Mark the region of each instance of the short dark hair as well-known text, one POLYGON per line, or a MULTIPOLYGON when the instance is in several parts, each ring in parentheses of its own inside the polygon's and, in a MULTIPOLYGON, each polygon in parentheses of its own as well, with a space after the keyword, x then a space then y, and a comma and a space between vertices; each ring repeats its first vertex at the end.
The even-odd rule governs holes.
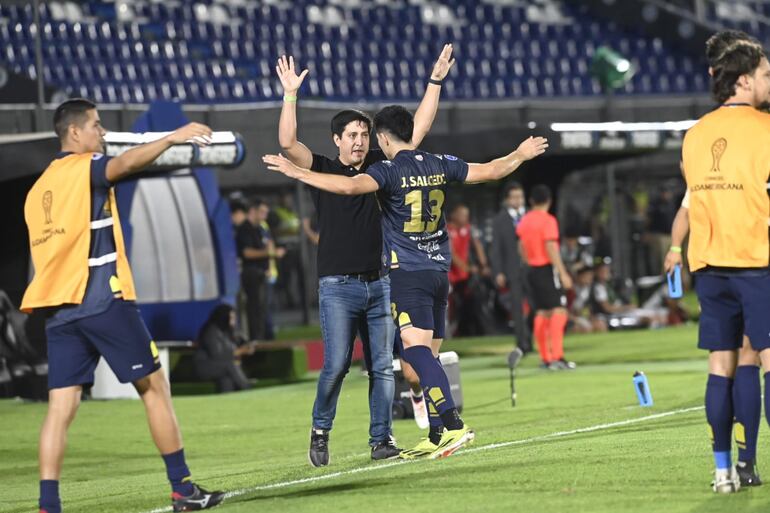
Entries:
POLYGON ((735 41, 724 49, 716 58, 713 67, 713 74, 711 84, 712 95, 719 104, 723 103, 736 93, 736 81, 743 75, 755 73, 761 61, 765 57, 764 50, 759 46, 747 41, 735 41))
POLYGON ((503 198, 507 198, 511 191, 515 190, 519 190, 523 191, 523 186, 517 181, 513 180, 506 183, 503 190, 503 198))
POLYGON ((80 98, 68 100, 59 105, 55 111, 53 119, 54 129, 60 140, 64 138, 70 125, 83 123, 86 112, 97 108, 94 103, 86 99, 80 98))
POLYGON ((232 199, 234 200, 230 200, 230 209, 231 213, 240 212, 245 212, 247 211, 247 207, 245 202, 239 199, 232 199))
POLYGON ((588 264, 590 265, 582 265, 578 267, 576 272, 578 275, 582 274, 586 272, 592 272, 595 270, 593 265, 588 264))
POLYGON ((729 46, 741 41, 761 47, 761 45, 759 41, 746 33, 738 30, 726 30, 713 34, 706 42, 706 50, 705 54, 709 66, 714 67, 722 55, 729 46))
POLYGON ((530 200, 533 205, 542 205, 551 201, 552 197, 551 191, 547 185, 543 184, 538 184, 533 187, 530 192, 530 200))
POLYGON ((376 133, 387 132, 403 142, 410 142, 412 139, 414 127, 413 117, 409 111, 402 106, 396 105, 392 105, 383 108, 374 116, 374 129, 376 133))
POLYGON ((249 202, 248 206, 249 210, 252 209, 257 209, 263 205, 267 205, 266 201, 261 198, 257 197, 256 198, 252 198, 249 202))
POLYGON ((361 111, 353 109, 348 109, 339 112, 331 119, 331 128, 332 134, 341 138, 346 126, 352 122, 359 122, 363 123, 367 126, 367 130, 371 130, 372 126, 372 120, 368 115, 361 111))

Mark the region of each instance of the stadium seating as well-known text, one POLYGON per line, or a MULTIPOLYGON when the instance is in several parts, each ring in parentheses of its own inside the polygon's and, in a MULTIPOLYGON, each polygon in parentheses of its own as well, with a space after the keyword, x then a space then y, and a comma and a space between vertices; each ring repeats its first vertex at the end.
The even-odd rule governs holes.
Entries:
POLYGON ((756 37, 766 46, 770 41, 770 3, 759 0, 745 0, 740 2, 733 2, 721 1, 707 2, 705 15, 709 20, 726 27, 744 31, 756 37))
MULTIPOLYGON (((302 94, 330 100, 414 100, 420 97, 432 65, 444 42, 454 42, 458 65, 444 85, 446 99, 515 99, 525 97, 581 96, 602 94, 599 85, 588 72, 594 49, 607 44, 631 60, 638 72, 619 94, 674 94, 706 91, 707 81, 703 59, 590 17, 583 9, 553 0, 536 4, 506 1, 444 0, 438 2, 382 2, 358 0, 290 1, 219 0, 162 2, 145 0, 104 2, 93 0, 82 3, 59 1, 42 3, 41 16, 45 81, 72 94, 91 97, 98 102, 144 103, 157 98, 176 98, 189 103, 261 101, 278 99, 281 91, 273 72, 276 56, 291 52, 303 67, 311 69, 302 94)), ((32 7, 0 4, 0 60, 15 71, 35 78, 32 7)))

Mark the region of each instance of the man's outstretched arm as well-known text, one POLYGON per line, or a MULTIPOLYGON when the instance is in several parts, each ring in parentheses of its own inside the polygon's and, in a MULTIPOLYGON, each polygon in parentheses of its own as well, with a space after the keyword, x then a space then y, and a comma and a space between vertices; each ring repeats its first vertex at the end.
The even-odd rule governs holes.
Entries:
MULTIPOLYGON (((419 146, 425 136, 429 133, 437 112, 441 90, 441 85, 429 82, 423 97, 414 116, 414 125, 412 142, 415 146, 419 146)), ((456 61, 451 57, 453 48, 451 44, 446 44, 434 66, 429 80, 442 82, 456 61)))
POLYGON ((130 149, 108 161, 106 167, 106 179, 114 183, 146 168, 165 151, 173 145, 188 142, 201 146, 208 145, 212 131, 208 126, 198 123, 190 123, 156 141, 140 145, 130 149))
POLYGON ((505 156, 484 164, 469 164, 469 168, 465 183, 478 183, 497 180, 504 178, 516 170, 521 164, 538 156, 545 152, 548 147, 547 139, 540 137, 533 137, 531 136, 520 144, 518 148, 513 152, 505 156))
POLYGON ((263 160, 270 170, 277 171, 289 177, 300 181, 315 188, 342 195, 357 195, 369 193, 378 190, 379 186, 373 178, 366 174, 359 174, 353 177, 314 172, 308 169, 301 168, 282 155, 264 155, 263 160))
POLYGON ((296 112, 298 91, 308 72, 307 68, 298 75, 296 74, 293 56, 281 56, 276 65, 276 71, 284 91, 283 100, 278 129, 279 143, 282 149, 292 162, 303 168, 309 168, 312 164, 312 151, 297 139, 297 121, 296 112))

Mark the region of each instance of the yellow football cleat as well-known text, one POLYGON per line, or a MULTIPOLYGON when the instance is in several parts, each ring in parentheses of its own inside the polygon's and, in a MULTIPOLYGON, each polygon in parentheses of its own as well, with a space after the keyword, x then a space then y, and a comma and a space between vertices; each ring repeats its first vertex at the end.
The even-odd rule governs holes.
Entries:
POLYGON ((427 457, 430 459, 435 459, 447 457, 451 455, 463 446, 473 443, 475 436, 475 432, 466 425, 462 428, 457 430, 445 430, 439 443, 435 450, 427 457))
POLYGON ((398 457, 402 459, 418 459, 428 457, 436 450, 438 446, 432 443, 429 438, 424 438, 414 448, 402 451, 398 457))

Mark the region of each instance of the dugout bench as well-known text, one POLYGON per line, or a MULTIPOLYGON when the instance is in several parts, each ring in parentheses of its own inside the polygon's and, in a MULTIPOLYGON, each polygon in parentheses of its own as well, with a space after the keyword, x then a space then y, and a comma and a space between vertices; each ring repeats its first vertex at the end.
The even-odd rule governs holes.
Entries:
MULTIPOLYGON (((254 354, 242 358, 242 367, 248 378, 271 379, 286 381, 296 381, 306 374, 308 366, 305 341, 271 341, 258 343, 254 354)), ((167 379, 171 382, 200 383, 209 381, 200 379, 195 371, 193 359, 196 347, 194 341, 156 341, 162 368, 165 370, 167 379)), ((104 360, 100 359, 95 372, 94 387, 90 390, 93 399, 138 399, 139 395, 130 383, 122 385, 104 360)))

